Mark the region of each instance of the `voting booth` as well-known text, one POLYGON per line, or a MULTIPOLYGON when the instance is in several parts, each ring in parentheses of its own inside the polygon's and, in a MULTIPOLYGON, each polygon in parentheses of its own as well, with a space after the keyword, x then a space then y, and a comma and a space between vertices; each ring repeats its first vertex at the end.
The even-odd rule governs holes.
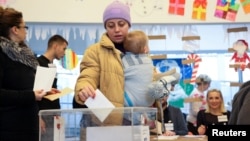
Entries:
POLYGON ((50 110, 42 110, 39 112, 39 116, 42 120, 39 125, 40 127, 39 137, 39 141, 46 141, 50 140, 55 141, 112 141, 150 141, 150 130, 157 129, 157 124, 154 123, 157 118, 157 108, 133 107, 126 107, 124 108, 101 108, 91 109, 87 108, 77 109, 50 110), (42 121, 47 123, 44 129, 42 121))

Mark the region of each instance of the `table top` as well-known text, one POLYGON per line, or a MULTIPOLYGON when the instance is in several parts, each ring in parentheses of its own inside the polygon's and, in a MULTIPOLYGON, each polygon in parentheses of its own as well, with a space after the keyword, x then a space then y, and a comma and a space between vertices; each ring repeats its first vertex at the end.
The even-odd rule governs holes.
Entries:
POLYGON ((207 136, 191 136, 187 135, 189 136, 180 136, 175 139, 157 139, 159 140, 155 139, 156 137, 157 136, 152 136, 150 137, 150 141, 171 141, 169 140, 174 141, 208 141, 207 136))

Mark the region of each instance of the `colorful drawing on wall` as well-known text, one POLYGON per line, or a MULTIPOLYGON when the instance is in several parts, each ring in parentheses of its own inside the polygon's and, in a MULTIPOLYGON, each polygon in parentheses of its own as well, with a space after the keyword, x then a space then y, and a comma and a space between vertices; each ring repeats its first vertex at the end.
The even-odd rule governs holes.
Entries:
MULTIPOLYGON (((182 61, 182 65, 183 64, 190 66, 192 68, 192 72, 191 77, 183 81, 186 83, 192 84, 193 85, 195 84, 196 76, 198 72, 199 64, 201 61, 201 59, 199 55, 195 53, 200 49, 200 36, 196 36, 198 35, 194 36, 186 36, 182 37, 183 43, 183 50, 188 52, 189 53, 186 59, 182 61)), ((190 28, 188 34, 190 35, 194 35, 198 33, 193 33, 194 30, 190 30, 193 28, 190 28)))
POLYGON ((249 14, 250 12, 250 0, 240 0, 240 2, 242 6, 243 10, 245 14, 249 14))
POLYGON ((162 3, 161 4, 162 0, 125 0, 125 3, 137 14, 141 16, 148 16, 153 12, 156 10, 162 10, 163 8, 162 9, 163 4, 162 3))
POLYGON ((222 0, 222 3, 225 4, 229 2, 231 5, 234 5, 236 0, 222 0))
POLYGON ((168 13, 171 14, 175 15, 179 15, 183 16, 185 11, 185 2, 186 4, 185 0, 169 0, 169 6, 168 13))
POLYGON ((0 0, 0 4, 1 6, 5 6, 5 7, 10 5, 14 3, 16 0, 0 0))
POLYGON ((168 100, 171 105, 182 108, 184 105, 184 99, 190 95, 194 87, 194 86, 190 84, 186 84, 183 82, 186 78, 190 78, 192 74, 192 68, 188 65, 183 65, 182 62, 183 59, 181 58, 177 58, 179 59, 157 59, 153 60, 153 63, 158 73, 162 73, 172 69, 175 68, 177 72, 181 74, 181 78, 179 84, 178 83, 175 87, 175 91, 173 91, 171 92, 168 100))
POLYGON ((231 21, 235 21, 240 5, 240 4, 230 1, 221 0, 217 0, 217 3, 214 16, 218 18, 219 18, 231 21))
POLYGON ((192 15, 192 19, 202 20, 202 21, 206 20, 207 3, 207 0, 194 0, 193 5, 192 15))
MULTIPOLYGON (((233 44, 233 48, 235 51, 231 59, 232 62, 234 59, 234 63, 237 65, 239 65, 241 70, 244 71, 244 69, 245 69, 247 65, 247 61, 250 62, 250 59, 247 53, 248 47, 248 43, 244 40, 238 40, 233 44)), ((235 71, 239 70, 238 69, 236 66, 235 71)))
POLYGON ((78 62, 78 58, 77 55, 72 49, 68 48, 67 48, 65 52, 65 56, 61 59, 61 64, 64 69, 72 70, 73 69, 77 66, 78 62))
POLYGON ((190 59, 194 60, 194 61, 191 66, 192 68, 192 73, 190 81, 191 84, 195 84, 196 77, 198 72, 200 62, 202 61, 199 55, 195 54, 196 53, 192 53, 187 56, 187 60, 192 60, 190 59))

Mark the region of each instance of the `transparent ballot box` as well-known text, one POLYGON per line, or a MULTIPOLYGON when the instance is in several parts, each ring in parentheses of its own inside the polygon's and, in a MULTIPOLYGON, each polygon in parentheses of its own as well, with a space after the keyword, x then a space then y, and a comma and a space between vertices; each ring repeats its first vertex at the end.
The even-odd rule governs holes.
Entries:
POLYGON ((41 110, 39 113, 40 120, 40 124, 39 141, 150 141, 150 131, 153 129, 157 129, 155 122, 157 118, 157 108, 133 107, 127 107, 125 108, 117 108, 85 109, 76 109, 54 110, 41 110))

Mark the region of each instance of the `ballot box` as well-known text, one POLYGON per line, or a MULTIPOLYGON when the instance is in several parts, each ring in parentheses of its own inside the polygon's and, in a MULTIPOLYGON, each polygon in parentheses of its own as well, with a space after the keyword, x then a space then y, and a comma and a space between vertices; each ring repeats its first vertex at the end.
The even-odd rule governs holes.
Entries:
POLYGON ((153 129, 157 129, 157 124, 155 124, 157 117, 157 108, 133 107, 126 107, 124 108, 106 108, 90 109, 86 108, 80 109, 73 109, 51 110, 41 110, 39 113, 40 120, 39 127, 40 127, 39 134, 39 141, 150 141, 150 131, 153 129))

